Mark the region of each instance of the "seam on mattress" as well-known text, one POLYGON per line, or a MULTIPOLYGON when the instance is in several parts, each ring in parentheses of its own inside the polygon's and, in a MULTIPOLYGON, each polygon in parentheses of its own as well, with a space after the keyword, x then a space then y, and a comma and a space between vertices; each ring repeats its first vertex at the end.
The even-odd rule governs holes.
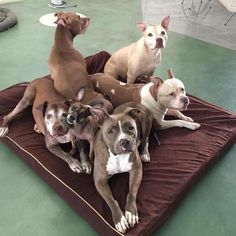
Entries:
POLYGON ((30 156, 35 160, 50 174, 56 179, 60 182, 67 188, 76 195, 94 211, 109 227, 114 231, 120 235, 124 236, 124 234, 123 234, 118 231, 108 223, 96 209, 92 206, 83 198, 74 190, 66 184, 59 178, 48 169, 32 154, 30 152, 26 150, 22 147, 15 141, 10 137, 8 136, 4 136, 7 138, 22 150, 30 156))

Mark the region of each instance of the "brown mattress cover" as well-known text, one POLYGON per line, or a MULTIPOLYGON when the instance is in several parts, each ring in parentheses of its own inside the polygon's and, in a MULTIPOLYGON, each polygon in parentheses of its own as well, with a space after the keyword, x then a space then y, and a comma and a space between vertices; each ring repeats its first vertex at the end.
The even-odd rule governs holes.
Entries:
MULTIPOLYGON (((159 132, 160 146, 157 147, 151 136, 150 143, 151 162, 143 165, 144 172, 142 182, 138 194, 137 204, 139 212, 140 220, 139 224, 125 234, 128 235, 143 235, 147 236, 159 228, 170 215, 189 189, 220 155, 235 142, 236 136, 236 116, 233 114, 190 95, 191 104, 185 114, 192 117, 196 121, 202 124, 201 128, 197 131, 193 131, 182 128, 174 128, 159 132)), ((34 122, 29 108, 16 118, 15 122, 12 123, 9 134, 6 138, 0 140, 13 150, 37 173, 57 192, 101 235, 123 235, 116 231, 113 225, 110 211, 107 205, 97 192, 94 185, 92 175, 80 174, 76 174, 71 171, 67 164, 52 154, 46 149, 43 136, 38 134, 33 131, 34 122)), ((13 109, 22 96, 25 89, 25 86, 16 85, 0 92, 0 125, 4 115, 13 109)), ((123 210, 125 204, 126 196, 128 189, 128 173, 113 176, 110 181, 110 185, 115 197, 123 210)), ((102 71, 106 59, 102 63, 94 66, 99 69, 94 71, 92 66, 91 72, 102 71)))

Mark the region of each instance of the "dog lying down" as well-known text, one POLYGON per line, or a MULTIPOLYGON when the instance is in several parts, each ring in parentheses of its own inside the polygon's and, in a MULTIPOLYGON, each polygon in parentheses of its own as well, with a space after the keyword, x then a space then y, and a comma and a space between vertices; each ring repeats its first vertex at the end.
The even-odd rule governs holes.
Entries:
POLYGON ((142 166, 141 159, 145 161, 150 161, 150 156, 148 150, 148 139, 152 124, 152 116, 148 110, 140 104, 136 103, 128 103, 116 108, 111 116, 106 113, 101 114, 94 110, 93 113, 99 117, 102 115, 104 122, 96 135, 95 142, 94 179, 96 188, 108 205, 111 211, 114 224, 117 230, 123 233, 130 227, 134 227, 134 225, 138 223, 138 213, 136 203, 136 198, 142 177, 142 166), (126 202, 125 211, 124 215, 122 211, 114 198, 107 181, 112 175, 123 172, 129 172, 129 191, 126 202), (140 147, 140 153, 138 150, 140 147))
POLYGON ((182 81, 174 77, 174 74, 170 68, 168 71, 169 78, 164 81, 160 79, 156 79, 146 84, 126 84, 117 80, 113 76, 106 74, 100 73, 89 76, 96 91, 105 95, 111 102, 114 108, 122 104, 129 102, 136 102, 140 103, 148 109, 152 114, 154 118, 154 122, 159 129, 167 129, 173 127, 184 127, 193 130, 200 128, 200 124, 194 122, 192 118, 188 117, 181 113, 181 110, 186 110, 189 103, 189 99, 186 95, 185 87, 182 81), (179 118, 175 120, 166 120, 164 119, 166 115, 170 115, 179 118))
POLYGON ((26 89, 22 98, 11 112, 3 118, 3 123, 0 129, 0 137, 4 137, 9 131, 9 126, 12 120, 22 111, 30 105, 32 105, 32 113, 36 124, 35 129, 36 131, 45 135, 45 143, 48 150, 63 160, 68 163, 69 167, 75 172, 81 173, 83 171, 80 162, 73 155, 74 150, 69 153, 64 152, 60 146, 60 144, 64 143, 73 142, 73 138, 69 131, 71 127, 67 121, 67 115, 70 104, 65 100, 65 98, 54 89, 53 81, 49 76, 37 79, 36 79, 29 83, 26 89))

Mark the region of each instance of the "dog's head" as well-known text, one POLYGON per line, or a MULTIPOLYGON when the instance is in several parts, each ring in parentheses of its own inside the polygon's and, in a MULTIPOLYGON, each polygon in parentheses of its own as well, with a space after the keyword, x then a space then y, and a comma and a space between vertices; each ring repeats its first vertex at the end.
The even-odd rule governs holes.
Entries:
POLYGON ((47 130, 51 136, 56 137, 64 136, 69 131, 70 127, 70 126, 67 122, 66 117, 67 119, 68 108, 69 108, 67 104, 63 103, 64 102, 52 103, 45 102, 38 108, 42 111, 44 118, 45 125, 47 130))
POLYGON ((140 111, 136 108, 132 108, 128 107, 121 113, 110 115, 106 113, 104 117, 104 121, 101 127, 102 136, 105 144, 107 147, 114 155, 130 153, 130 152, 134 151, 135 147, 137 147, 138 143, 138 133, 137 126, 135 121, 135 117, 137 116, 140 111))
POLYGON ((55 15, 57 18, 56 22, 54 22, 58 25, 60 25, 68 29, 71 33, 74 38, 76 35, 85 33, 89 25, 89 18, 87 17, 82 17, 78 15, 75 13, 71 13, 57 12, 59 13, 55 13, 55 15))
POLYGON ((145 22, 139 22, 138 25, 139 28, 143 34, 144 39, 145 43, 150 49, 165 48, 167 39, 168 37, 167 32, 170 20, 170 16, 167 16, 162 20, 160 25, 151 25, 145 22))
POLYGON ((91 115, 90 106, 82 104, 81 102, 74 102, 70 105, 67 117, 67 122, 72 125, 78 124, 82 124, 85 123, 89 116, 91 115))
POLYGON ((177 109, 178 110, 182 110, 186 109, 189 103, 189 99, 186 95, 185 87, 182 81, 176 78, 174 78, 174 76, 171 70, 169 70, 169 76, 170 78, 164 81, 158 89, 157 92, 157 96, 159 101, 161 105, 167 108, 177 109))

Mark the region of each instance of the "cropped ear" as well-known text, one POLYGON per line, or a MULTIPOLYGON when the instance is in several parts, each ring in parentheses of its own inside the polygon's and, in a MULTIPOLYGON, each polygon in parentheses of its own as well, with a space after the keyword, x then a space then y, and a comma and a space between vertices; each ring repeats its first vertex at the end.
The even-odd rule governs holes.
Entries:
POLYGON ((35 108, 41 111, 43 115, 44 118, 45 114, 45 113, 48 106, 48 102, 46 100, 45 102, 41 104, 37 107, 35 108))
POLYGON ((122 113, 127 114, 133 118, 135 119, 136 118, 142 113, 145 113, 143 111, 137 108, 127 107, 124 111, 124 112, 122 113))
POLYGON ((66 99, 64 103, 66 106, 70 107, 72 105, 73 101, 72 99, 66 99))
POLYGON ((167 30, 168 30, 168 28, 170 20, 170 16, 166 16, 163 20, 162 19, 161 26, 167 30))
POLYGON ((107 111, 102 108, 94 107, 90 107, 90 111, 91 113, 94 117, 95 118, 98 125, 101 126, 105 120, 109 118, 109 113, 108 115, 107 111))
POLYGON ((142 32, 146 31, 147 27, 148 29, 148 24, 146 22, 142 21, 140 22, 138 22, 136 23, 140 31, 142 32))
POLYGON ((172 68, 169 68, 167 71, 169 79, 174 78, 175 78, 175 77, 173 73, 172 68))
POLYGON ((81 90, 79 90, 75 99, 77 101, 81 101, 84 96, 85 90, 83 87, 81 88, 79 89, 81 90))
POLYGON ((89 25, 90 21, 91 20, 87 17, 81 17, 80 20, 82 20, 84 24, 84 33, 86 31, 89 25))

